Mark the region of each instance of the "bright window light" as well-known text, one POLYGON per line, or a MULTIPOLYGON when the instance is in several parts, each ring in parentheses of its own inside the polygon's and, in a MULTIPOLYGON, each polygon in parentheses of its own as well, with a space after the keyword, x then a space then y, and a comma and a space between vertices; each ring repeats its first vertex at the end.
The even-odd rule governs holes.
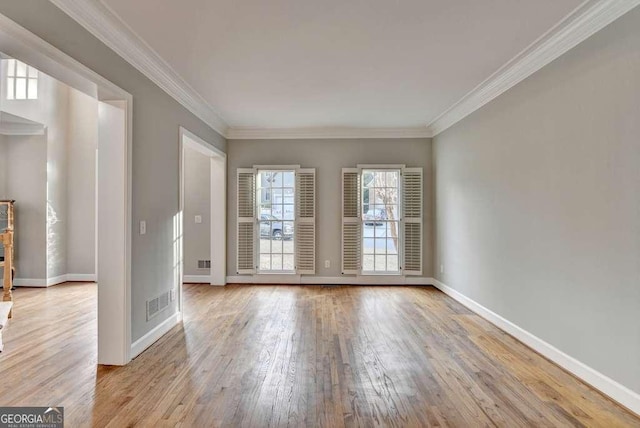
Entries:
POLYGON ((259 272, 295 273, 295 170, 259 170, 257 176, 257 184, 258 220, 259 230, 257 234, 259 253, 259 272))
POLYGON ((38 70, 20 61, 13 59, 6 60, 7 68, 7 82, 6 100, 36 100, 38 97, 38 70))
POLYGON ((401 173, 399 169, 364 169, 361 180, 362 186, 362 271, 366 274, 400 274, 400 248, 402 247, 400 229, 400 189, 401 173))

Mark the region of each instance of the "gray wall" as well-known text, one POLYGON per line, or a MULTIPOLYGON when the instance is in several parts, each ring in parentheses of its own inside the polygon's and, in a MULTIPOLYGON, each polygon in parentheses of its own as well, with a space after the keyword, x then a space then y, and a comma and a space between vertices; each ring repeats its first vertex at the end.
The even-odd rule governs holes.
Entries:
POLYGON ((132 241, 132 340, 137 340, 177 311, 175 305, 147 323, 145 313, 146 301, 172 288, 174 279, 174 256, 173 252, 174 218, 179 208, 178 192, 179 180, 179 126, 183 126, 221 149, 226 150, 226 140, 179 104, 133 67, 48 1, 42 0, 0 0, 0 12, 18 23, 133 95, 133 224, 137 225, 140 220, 147 220, 147 234, 142 236, 134 233, 132 241))
MULTIPOLYGON (((3 97, 0 103, 2 110, 43 124, 47 127, 46 150, 46 161, 42 163, 31 162, 26 148, 22 150, 21 168, 12 164, 12 171, 19 174, 32 173, 41 179, 43 183, 35 183, 32 179, 6 190, 7 198, 15 199, 21 218, 22 230, 37 230, 43 225, 31 224, 42 210, 32 213, 26 211, 35 205, 34 194, 42 196, 40 202, 47 215, 43 221, 47 231, 44 236, 37 235, 39 240, 32 242, 24 241, 29 237, 36 239, 36 234, 15 233, 18 246, 31 249, 16 255, 16 278, 44 281, 69 273, 76 274, 95 274, 95 151, 97 147, 98 115, 98 101, 41 72, 39 76, 39 92, 37 100, 7 100, 3 97), (46 188, 44 194, 34 193, 26 183, 46 188), (42 268, 33 269, 29 268, 37 260, 42 263, 42 268), (23 198, 29 200, 24 205, 23 198)), ((8 142, 16 141, 11 137, 6 137, 8 142)))
POLYGON ((437 222, 436 276, 441 281, 577 359, 635 391, 640 392, 640 148, 640 7, 633 11, 434 139, 437 222), (439 273, 439 265, 444 265, 444 274, 439 273))
POLYGON ((197 269, 197 260, 211 260, 211 158, 185 145, 184 162, 184 235, 183 239, 184 245, 184 275, 210 275, 210 269, 197 269), (203 223, 195 224, 195 215, 200 215, 203 223))
POLYGON ((15 210, 15 248, 16 278, 23 278, 44 280, 47 276, 47 253, 46 249, 47 233, 47 206, 46 202, 47 188, 47 135, 37 136, 4 136, 6 161, 6 169, 5 195, 0 195, 0 199, 16 199, 15 210))
MULTIPOLYGON (((56 277, 66 273, 67 221, 67 133, 69 113, 69 87, 43 73, 39 73, 38 84, 38 100, 8 100, 1 96, 0 104, 3 111, 46 125, 46 163, 31 167, 42 169, 36 175, 44 174, 45 194, 39 202, 46 207, 46 218, 45 223, 47 230, 44 241, 30 243, 29 247, 38 253, 45 253, 44 257, 46 269, 45 274, 38 276, 31 276, 32 270, 20 267, 32 264, 32 260, 23 260, 23 257, 32 257, 39 260, 43 258, 33 252, 19 252, 16 256, 16 278, 41 280, 56 277)), ((15 199, 17 206, 21 205, 23 194, 33 195, 25 185, 20 185, 21 192, 16 192, 16 187, 12 188, 10 198, 15 199)), ((36 214, 25 213, 25 209, 36 201, 31 201, 26 205, 22 205, 21 215, 34 219, 36 214)), ((25 237, 18 236, 18 230, 15 237, 20 243, 25 237)), ((29 169, 28 156, 26 157, 24 167, 29 169)), ((5 70, 2 66, 3 85, 5 70)))
POLYGON ((432 262, 433 258, 431 225, 432 221, 432 184, 431 139, 330 139, 326 140, 230 140, 228 146, 228 218, 227 269, 228 275, 236 275, 236 215, 237 205, 236 190, 237 186, 236 169, 258 165, 288 165, 293 164, 316 169, 317 189, 317 235, 316 276, 341 276, 341 205, 342 201, 341 174, 342 167, 354 167, 358 164, 406 164, 407 166, 424 168, 424 209, 425 219, 424 238, 424 266, 423 273, 425 277, 432 277, 432 262), (324 267, 324 260, 331 260, 331 268, 324 267))

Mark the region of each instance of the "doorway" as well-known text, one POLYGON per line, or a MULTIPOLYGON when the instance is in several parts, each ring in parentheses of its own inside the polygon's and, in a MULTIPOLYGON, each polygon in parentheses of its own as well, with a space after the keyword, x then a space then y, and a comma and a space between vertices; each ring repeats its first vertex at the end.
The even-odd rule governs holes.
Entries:
POLYGON ((182 282, 204 283, 217 286, 226 286, 226 173, 227 163, 226 154, 185 128, 180 127, 179 133, 180 149, 180 201, 179 240, 177 244, 180 248, 178 281, 180 286, 180 307, 182 311, 182 282), (198 195, 195 187, 199 183, 210 190, 204 194, 198 195), (200 202, 197 207, 189 205, 191 200, 200 202), (185 241, 188 239, 199 239, 198 243, 185 241), (202 199, 206 199, 207 206, 203 206, 202 199), (191 166, 199 171, 187 170, 191 166), (208 232, 198 234, 203 230, 208 232))
POLYGON ((132 132, 132 96, 125 91, 73 59, 0 13, 0 51, 93 98, 98 101, 98 114, 97 187, 96 191, 97 211, 97 275, 99 282, 97 297, 97 363, 105 365, 124 365, 130 361, 131 345, 131 310, 130 306, 131 282, 131 162, 132 132))

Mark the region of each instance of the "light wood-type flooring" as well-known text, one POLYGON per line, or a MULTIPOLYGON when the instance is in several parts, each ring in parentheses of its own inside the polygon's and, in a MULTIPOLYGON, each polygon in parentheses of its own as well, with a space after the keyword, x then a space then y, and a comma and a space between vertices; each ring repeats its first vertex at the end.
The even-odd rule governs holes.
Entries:
POLYGON ((307 286, 232 286, 184 285, 185 320, 126 367, 96 367, 96 286, 92 284, 66 284, 44 289, 18 289, 15 293, 15 316, 5 332, 5 350, 0 356, 0 405, 65 406, 66 427, 95 426, 127 427, 132 426, 237 427, 448 426, 457 427, 640 426, 640 419, 432 287, 371 286, 337 287, 307 286))

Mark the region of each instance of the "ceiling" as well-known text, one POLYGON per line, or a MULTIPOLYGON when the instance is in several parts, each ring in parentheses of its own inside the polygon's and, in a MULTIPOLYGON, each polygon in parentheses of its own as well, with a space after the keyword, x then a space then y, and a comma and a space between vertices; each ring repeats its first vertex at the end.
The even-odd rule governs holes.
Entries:
POLYGON ((104 4, 143 40, 233 128, 410 128, 426 126, 577 7, 582 0, 270 0, 135 0, 101 0, 104 4))

